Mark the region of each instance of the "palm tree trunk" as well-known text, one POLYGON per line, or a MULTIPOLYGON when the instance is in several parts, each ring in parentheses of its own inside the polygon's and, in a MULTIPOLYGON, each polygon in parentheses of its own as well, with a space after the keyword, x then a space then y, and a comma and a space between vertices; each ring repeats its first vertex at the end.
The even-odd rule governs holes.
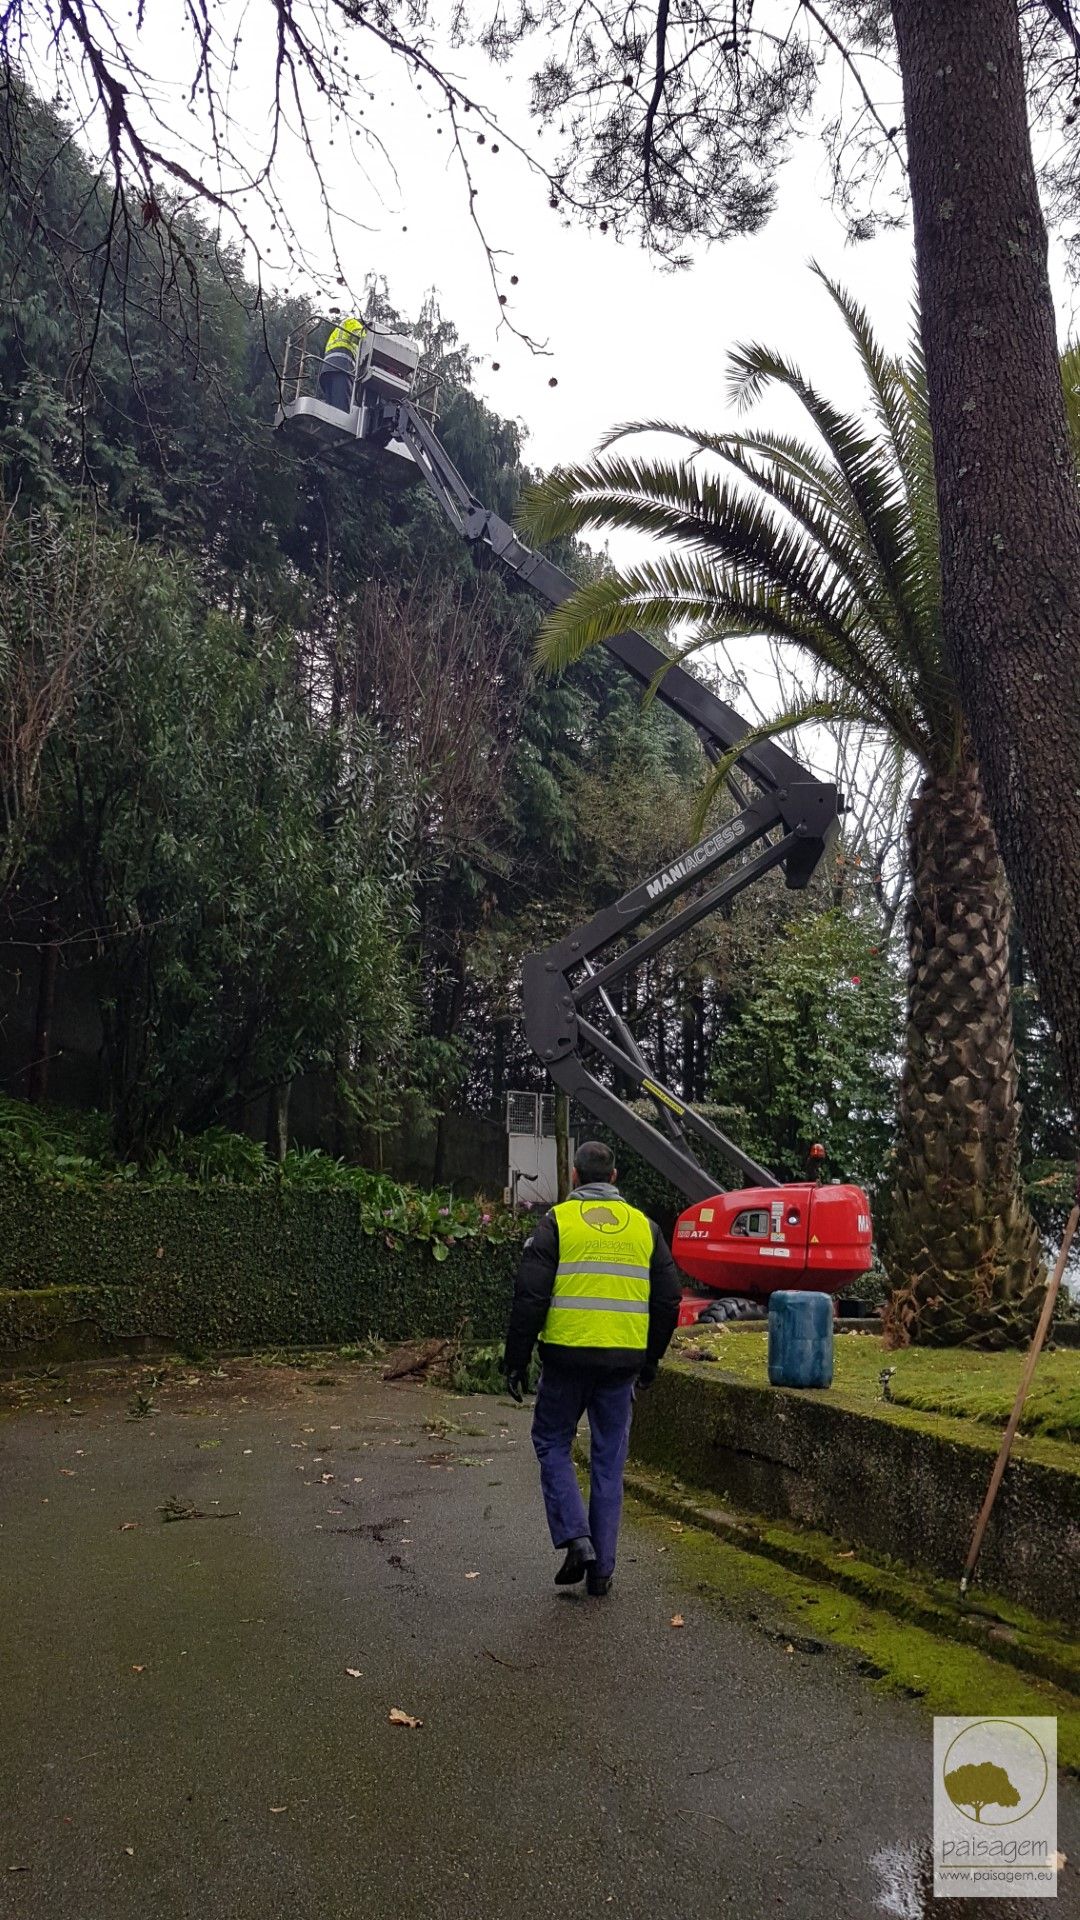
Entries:
POLYGON ((1032 1331, 1046 1284, 1038 1233, 1023 1196, 1019 1175, 1020 1116, 1012 1020, 1009 951, 1010 906, 1004 870, 976 766, 967 758, 955 773, 926 773, 913 807, 909 830, 912 885, 907 918, 910 954, 906 1058, 902 1077, 896 1179, 890 1218, 888 1265, 897 1289, 888 1305, 885 1326, 894 1343, 1005 1345, 1019 1341, 1032 1331))

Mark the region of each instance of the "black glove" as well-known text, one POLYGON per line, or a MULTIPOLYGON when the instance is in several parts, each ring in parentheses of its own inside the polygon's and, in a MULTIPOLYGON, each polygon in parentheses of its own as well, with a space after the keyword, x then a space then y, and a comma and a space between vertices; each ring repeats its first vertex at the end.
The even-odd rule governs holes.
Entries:
POLYGON ((657 1363, 646 1362, 640 1370, 637 1383, 639 1387, 648 1390, 657 1379, 658 1369, 657 1363))
POLYGON ((507 1390, 514 1401, 519 1404, 523 1403, 525 1393, 528 1391, 528 1364, 524 1367, 508 1364, 504 1362, 503 1369, 506 1379, 507 1390))

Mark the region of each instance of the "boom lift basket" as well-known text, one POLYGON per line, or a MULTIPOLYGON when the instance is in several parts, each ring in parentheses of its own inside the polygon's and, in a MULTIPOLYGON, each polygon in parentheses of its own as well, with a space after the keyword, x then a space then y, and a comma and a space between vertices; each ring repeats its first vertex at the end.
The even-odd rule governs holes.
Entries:
POLYGON ((398 477, 419 478, 412 452, 400 438, 388 439, 382 429, 388 407, 412 396, 413 404, 434 425, 437 409, 437 389, 432 382, 418 395, 413 392, 418 383, 420 351, 418 344, 402 335, 367 328, 354 366, 347 408, 332 406, 318 392, 324 357, 322 346, 314 343, 326 324, 310 318, 287 337, 280 387, 280 402, 275 415, 275 427, 323 448, 340 449, 343 440, 355 442, 368 457, 389 453, 405 464, 398 477))

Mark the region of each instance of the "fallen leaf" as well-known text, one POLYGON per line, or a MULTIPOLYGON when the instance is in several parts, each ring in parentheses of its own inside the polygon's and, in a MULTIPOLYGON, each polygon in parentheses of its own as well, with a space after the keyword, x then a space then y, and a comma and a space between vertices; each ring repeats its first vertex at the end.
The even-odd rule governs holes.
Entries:
POLYGON ((63 1468, 59 1472, 65 1477, 75 1477, 75 1470, 71 1469, 63 1468))
POLYGON ((465 1575, 466 1580, 473 1580, 479 1577, 479 1571, 468 1571, 465 1575))
POLYGON ((133 1857, 135 1851, 133 1847, 129 1846, 124 1848, 124 1853, 129 1857, 133 1857))
POLYGON ((1057 1851, 1051 1855, 1049 1865, 1051 1870, 1057 1872, 1062 1872, 1065 1868, 1067 1864, 1067 1857, 1065 1853, 1061 1851, 1057 1851))
POLYGON ((836 1558, 843 1560, 853 1559, 855 1557, 854 1550, 841 1552, 836 1555, 836 1558))
POLYGON ((671 1628, 682 1628, 686 1625, 683 1615, 677 1613, 671 1617, 670 1624, 671 1628))
POLYGON ((684 1530, 684 1523, 677 1521, 670 1524, 670 1531, 677 1534, 681 1534, 684 1530))
POLYGON ((325 1485, 333 1482, 335 1477, 333 1473, 329 1472, 325 1472, 320 1477, 321 1483, 325 1485))
POLYGON ((140 1665, 133 1664, 131 1670, 133 1673, 140 1674, 146 1670, 145 1664, 138 1664, 140 1665))
POLYGON ((138 1523, 128 1521, 130 1522, 121 1523, 118 1529, 120 1531, 136 1530, 138 1523))
POLYGON ((423 1724, 422 1720, 411 1715, 399 1708, 395 1707, 389 1710, 388 1718, 390 1724, 416 1729, 420 1728, 423 1724))
POLYGON ((793 1655, 795 1651, 794 1645, 791 1643, 787 1643, 784 1650, 786 1654, 793 1655))
POLYGON ((363 1676, 361 1670, 348 1667, 344 1670, 349 1677, 358 1678, 363 1676))
POLYGON ((288 1810, 288 1803, 284 1805, 276 1806, 271 1806, 269 1810, 273 1814, 280 1814, 288 1810))

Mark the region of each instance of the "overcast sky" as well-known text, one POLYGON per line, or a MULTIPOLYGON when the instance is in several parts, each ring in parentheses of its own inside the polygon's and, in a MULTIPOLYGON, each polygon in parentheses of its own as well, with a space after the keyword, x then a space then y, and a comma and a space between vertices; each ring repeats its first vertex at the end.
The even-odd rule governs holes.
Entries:
MULTIPOLYGON (((475 383, 491 405, 528 426, 528 457, 539 466, 583 458, 614 423, 645 414, 715 427, 729 416, 724 365, 732 343, 761 339, 797 357, 838 398, 855 401, 860 390, 835 310, 805 264, 814 257, 863 301, 888 344, 901 348, 908 336, 913 296, 913 248, 907 227, 852 246, 829 204, 829 171, 812 131, 797 141, 782 177, 777 211, 762 233, 698 251, 692 268, 673 273, 658 266, 637 243, 585 231, 549 208, 546 186, 509 147, 471 146, 477 213, 505 271, 520 276, 508 310, 525 333, 548 342, 551 358, 536 356, 498 325, 498 310, 483 249, 469 221, 467 189, 427 101, 388 67, 366 120, 376 126, 398 168, 399 187, 375 161, 371 184, 356 174, 355 211, 370 231, 336 230, 349 279, 357 287, 369 271, 382 273, 401 307, 414 308, 431 285, 479 358, 475 383)), ((463 55, 454 58, 467 83, 522 143, 544 154, 528 110, 528 58, 505 70, 463 55)), ((1071 297, 1059 278, 1062 335, 1071 330, 1071 297)))
MULTIPOLYGON (((370 38, 356 33, 352 39, 369 93, 358 87, 354 98, 376 140, 353 147, 309 106, 308 131, 335 203, 352 217, 336 220, 333 234, 349 289, 358 294, 368 274, 382 275, 398 307, 415 312, 430 287, 476 355, 475 385, 492 407, 521 421, 527 432, 526 457, 538 468, 586 458, 611 426, 643 415, 715 429, 734 418, 726 397, 726 360, 734 343, 759 339, 796 359, 833 398, 858 406, 862 391, 839 315, 806 264, 813 258, 861 300, 888 346, 902 350, 910 331, 913 293, 912 239, 906 226, 852 246, 829 203, 830 172, 811 128, 795 141, 781 178, 777 209, 762 233, 698 251, 688 270, 665 271, 636 242, 585 230, 548 206, 548 187, 511 144, 544 156, 554 137, 542 138, 528 112, 529 78, 544 46, 528 48, 506 68, 466 49, 446 56, 456 78, 496 116, 506 137, 476 144, 476 116, 464 118, 479 221, 494 249, 515 324, 550 350, 538 355, 503 327, 483 244, 470 221, 468 190, 436 101, 416 89, 401 62, 366 63, 370 38)), ((318 187, 296 138, 281 145, 277 182, 283 203, 318 272, 307 279, 286 265, 284 248, 252 204, 245 206, 279 265, 268 277, 326 307, 325 288, 336 285, 320 216, 318 187)), ((215 24, 239 19, 244 27, 243 55, 227 98, 234 146, 246 158, 265 148, 273 41, 268 10, 247 0, 215 0, 215 24)), ((187 100, 193 63, 191 32, 177 13, 156 17, 145 55, 176 133, 174 149, 190 166, 193 148, 206 147, 205 124, 187 100)), ((799 417, 793 402, 765 401, 754 416, 781 427, 799 417)), ((1073 296, 1056 274, 1062 338, 1073 331, 1073 296)), ((616 563, 642 553, 648 542, 624 537, 609 542, 616 563)), ((37 75, 43 92, 51 92, 47 60, 37 75)))
MULTIPOLYGON (((342 45, 342 58, 363 77, 353 97, 374 140, 349 150, 344 128, 321 123, 317 96, 308 96, 308 130, 336 205, 354 217, 336 221, 334 235, 350 289, 358 294, 369 272, 384 276, 399 307, 414 311, 431 286, 478 357, 476 386, 492 406, 526 425, 528 458, 539 466, 583 458, 614 423, 645 414, 715 428, 731 417, 725 394, 726 352, 739 340, 761 339, 796 357, 835 397, 855 402, 860 391, 836 314, 805 264, 814 257, 863 301, 888 344, 902 348, 909 331, 913 285, 911 237, 905 228, 853 247, 829 205, 829 171, 812 129, 796 140, 781 179, 778 208, 762 233, 698 251, 690 269, 665 272, 636 242, 588 232, 549 208, 547 185, 512 148, 512 139, 554 164, 558 135, 542 135, 528 112, 530 74, 548 49, 542 34, 505 67, 466 47, 447 54, 433 29, 432 55, 497 117, 508 138, 476 145, 476 115, 463 118, 480 222, 498 257, 510 313, 524 332, 547 343, 551 357, 536 355, 499 324, 499 311, 483 246, 470 221, 468 193, 438 101, 416 88, 403 64, 384 54, 373 64, 371 36, 356 31, 342 45)), ((238 72, 228 79, 227 109, 235 148, 252 161, 266 146, 274 41, 271 9, 248 0, 214 0, 214 26, 224 34, 232 21, 244 29, 238 72)), ((150 8, 137 54, 153 78, 153 96, 175 128, 174 151, 191 167, 194 151, 206 150, 205 121, 189 102, 195 40, 182 12, 150 8)), ((289 217, 305 236, 309 258, 334 287, 314 180, 295 136, 279 148, 278 186, 289 217)), ((278 283, 315 295, 315 276, 306 281, 286 264, 284 250, 250 201, 244 207, 278 256, 278 283)), ((896 79, 881 66, 874 70, 884 103, 894 115, 896 79)), ((36 78, 46 96, 56 88, 46 51, 39 47, 36 78)), ((829 112, 838 104, 837 79, 826 67, 820 104, 829 112)), ((1062 335, 1072 330, 1071 299, 1059 275, 1062 335)))
MULTIPOLYGON (((518 273, 507 310, 524 333, 547 344, 551 357, 536 355, 499 324, 499 311, 482 245, 469 220, 467 186, 422 98, 393 76, 370 113, 396 163, 399 185, 373 160, 373 181, 356 176, 355 215, 371 229, 359 234, 340 223, 337 233, 349 281, 356 287, 370 270, 384 275, 399 306, 414 310, 431 285, 479 358, 475 384, 493 407, 526 423, 529 459, 541 467, 586 456, 612 424, 644 414, 716 427, 724 416, 726 350, 737 341, 762 338, 800 356, 840 395, 858 392, 829 299, 805 269, 812 256, 863 298, 888 340, 900 346, 906 337, 912 298, 911 236, 898 230, 853 248, 829 206, 827 169, 814 137, 801 139, 783 176, 777 211, 763 233, 699 251, 690 270, 665 271, 636 243, 588 231, 549 208, 546 186, 511 149, 471 146, 477 213, 506 273, 518 273)), ((513 134, 543 153, 527 111, 527 72, 472 65, 470 82, 513 134)))

